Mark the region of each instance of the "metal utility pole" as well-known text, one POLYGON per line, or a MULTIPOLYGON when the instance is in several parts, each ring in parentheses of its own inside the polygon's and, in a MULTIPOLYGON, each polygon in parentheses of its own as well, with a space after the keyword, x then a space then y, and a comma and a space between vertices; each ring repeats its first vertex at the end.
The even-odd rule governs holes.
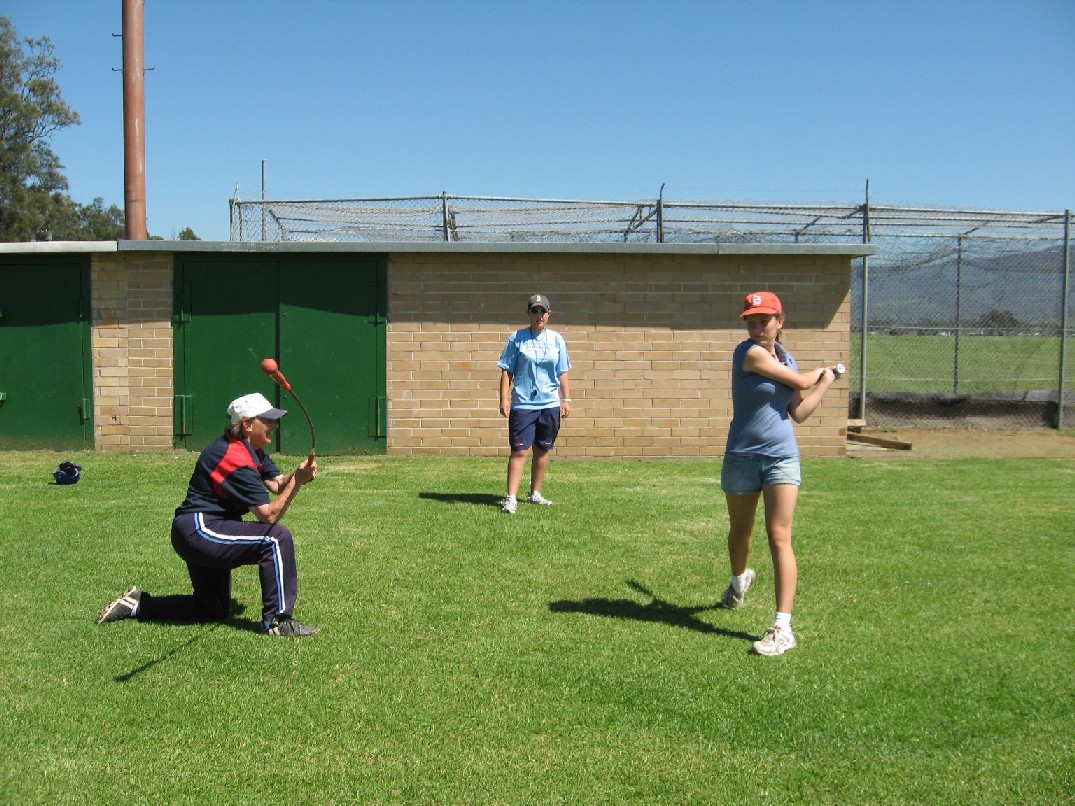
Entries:
POLYGON ((1065 210, 1064 225, 1062 267, 1062 288, 1059 371, 1059 384, 1057 418, 1057 429, 1064 429, 1064 417, 1066 386, 1065 382, 1066 378, 1067 343, 1069 323, 1070 278, 1071 210, 1065 210))
POLYGON ((144 0, 123 0, 122 10, 124 154, 125 220, 125 238, 129 240, 148 240, 146 202, 145 161, 144 25, 144 0))
MULTIPOLYGON (((863 268, 860 319, 860 351, 858 372, 859 376, 859 392, 858 419, 865 421, 866 415, 867 373, 868 316, 869 256, 863 256, 862 261, 863 268)), ((866 189, 865 202, 862 208, 862 235, 863 243, 868 245, 871 240, 869 213, 870 209, 869 194, 869 180, 866 179, 866 189)))
POLYGON ((267 167, 266 160, 261 160, 261 167, 261 241, 268 241, 266 232, 267 228, 267 218, 265 202, 267 198, 267 167))

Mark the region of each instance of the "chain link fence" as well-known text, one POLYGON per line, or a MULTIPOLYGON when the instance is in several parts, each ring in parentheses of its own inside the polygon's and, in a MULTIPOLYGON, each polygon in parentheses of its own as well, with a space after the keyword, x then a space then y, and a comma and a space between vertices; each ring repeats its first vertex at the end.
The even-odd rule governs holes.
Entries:
POLYGON ((231 200, 231 238, 236 241, 694 243, 872 243, 878 254, 854 261, 852 283, 851 418, 873 427, 1069 427, 1064 413, 1075 401, 1069 357, 1073 342, 1070 282, 1070 212, 1027 212, 871 205, 807 205, 668 201, 662 197, 638 201, 585 201, 440 195, 436 196, 338 200, 231 200))
POLYGON ((1019 238, 982 232, 924 236, 910 231, 873 239, 880 249, 876 256, 856 262, 853 284, 852 360, 865 374, 852 379, 852 416, 881 427, 1062 427, 1065 407, 1075 401, 1066 348, 1072 345, 1070 294, 1068 288, 1068 249, 1064 226, 1041 226, 1019 238))

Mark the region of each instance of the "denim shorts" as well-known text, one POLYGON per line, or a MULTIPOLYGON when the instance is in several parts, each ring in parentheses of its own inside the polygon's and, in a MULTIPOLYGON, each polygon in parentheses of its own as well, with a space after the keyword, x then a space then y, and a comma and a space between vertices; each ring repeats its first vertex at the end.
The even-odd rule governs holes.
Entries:
POLYGON ((724 492, 732 494, 745 494, 758 493, 765 487, 781 484, 801 485, 801 473, 799 457, 774 458, 725 455, 721 471, 721 487, 724 492))

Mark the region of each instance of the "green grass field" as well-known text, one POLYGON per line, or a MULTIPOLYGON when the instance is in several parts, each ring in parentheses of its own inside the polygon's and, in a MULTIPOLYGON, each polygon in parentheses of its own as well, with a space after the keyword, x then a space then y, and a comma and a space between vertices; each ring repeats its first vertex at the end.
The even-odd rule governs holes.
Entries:
POLYGON ((773 618, 772 572, 763 533, 754 544, 759 585, 741 612, 714 608, 727 579, 724 509, 717 462, 553 462, 545 491, 556 507, 522 506, 514 518, 498 513, 503 460, 324 458, 322 478, 302 492, 287 521, 297 535, 301 589, 297 615, 323 628, 314 639, 277 639, 256 633, 260 602, 255 568, 237 570, 235 594, 245 611, 218 625, 153 625, 129 621, 96 627, 95 613, 132 582, 156 593, 187 592, 186 574, 167 540, 171 511, 182 497, 194 455, 57 455, 6 452, 0 465, 0 651, 1 802, 15 804, 497 803, 644 804, 800 803, 945 804, 1070 803, 1075 789, 1075 631, 1072 627, 1075 553, 1072 512, 1075 460, 891 460, 883 457, 806 461, 796 534, 801 579, 795 622, 800 648, 778 659, 751 656, 747 649, 773 618), (65 457, 86 467, 78 486, 55 486, 48 472, 65 457))
MULTIPOLYGON (((960 339, 958 366, 956 360, 956 342, 953 336, 871 334, 867 341, 867 390, 872 393, 919 393, 942 394, 1020 393, 1031 391, 1057 391, 1060 362, 1060 339, 1055 337, 1009 336, 965 336, 960 339)), ((858 369, 861 365, 861 341, 858 333, 851 336, 851 389, 858 389, 858 369)), ((1069 391, 1075 390, 1075 345, 1069 339, 1064 388, 1069 391)))

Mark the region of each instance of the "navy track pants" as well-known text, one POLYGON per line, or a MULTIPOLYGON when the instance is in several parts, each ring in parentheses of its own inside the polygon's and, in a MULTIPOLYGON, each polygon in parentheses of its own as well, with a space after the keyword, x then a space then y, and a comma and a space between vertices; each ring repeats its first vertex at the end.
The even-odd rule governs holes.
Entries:
POLYGON ((297 597, 298 587, 293 538, 288 528, 280 524, 271 525, 259 522, 217 518, 200 513, 177 516, 173 521, 171 532, 172 547, 186 563, 193 588, 193 595, 154 596, 144 593, 137 618, 148 621, 207 621, 225 619, 231 610, 232 569, 247 565, 258 565, 263 601, 262 617, 266 622, 277 616, 292 616, 297 597))

